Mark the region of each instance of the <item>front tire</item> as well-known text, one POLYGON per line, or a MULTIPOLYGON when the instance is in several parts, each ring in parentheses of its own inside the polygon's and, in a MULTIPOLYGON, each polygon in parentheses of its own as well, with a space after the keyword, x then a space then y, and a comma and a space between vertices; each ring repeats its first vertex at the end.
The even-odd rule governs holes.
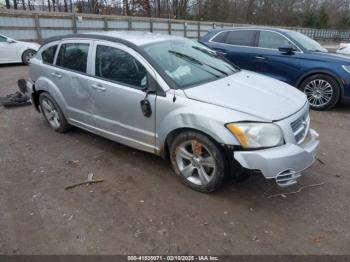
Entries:
POLYGON ((332 108, 336 105, 339 100, 340 94, 340 86, 338 82, 333 78, 327 75, 321 74, 317 74, 307 78, 302 82, 300 86, 300 90, 304 92, 310 104, 310 107, 314 110, 327 110, 332 108))
POLYGON ((44 93, 40 94, 39 99, 40 109, 43 114, 44 117, 52 129, 57 132, 62 133, 63 133, 69 130, 71 126, 68 123, 66 119, 61 110, 56 102, 49 94, 44 92, 44 93))
POLYGON ((175 172, 181 179, 183 183, 197 191, 204 192, 212 192, 220 188, 224 180, 227 167, 226 159, 223 152, 217 144, 206 136, 196 132, 190 131, 186 131, 177 136, 170 146, 170 159, 175 172))
POLYGON ((36 51, 32 49, 27 49, 29 50, 24 51, 21 58, 22 58, 22 63, 26 65, 28 65, 30 63, 30 59, 36 54, 36 51))

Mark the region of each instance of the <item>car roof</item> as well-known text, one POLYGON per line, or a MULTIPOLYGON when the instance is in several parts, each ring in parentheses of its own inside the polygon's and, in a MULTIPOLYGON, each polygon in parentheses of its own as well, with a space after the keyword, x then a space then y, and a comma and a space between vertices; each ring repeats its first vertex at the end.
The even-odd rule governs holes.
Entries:
POLYGON ((138 31, 109 31, 107 32, 93 32, 78 34, 73 34, 54 37, 47 39, 44 44, 49 42, 61 40, 65 39, 80 38, 88 38, 115 41, 119 42, 128 43, 137 46, 142 46, 154 43, 170 40, 180 40, 185 38, 183 37, 177 36, 164 34, 138 31))
POLYGON ((291 31, 291 30, 280 28, 275 27, 271 27, 259 26, 260 27, 252 26, 244 26, 240 27, 224 28, 213 29, 212 31, 218 31, 216 32, 227 31, 239 29, 242 30, 242 29, 253 30, 267 30, 282 33, 287 33, 291 31))

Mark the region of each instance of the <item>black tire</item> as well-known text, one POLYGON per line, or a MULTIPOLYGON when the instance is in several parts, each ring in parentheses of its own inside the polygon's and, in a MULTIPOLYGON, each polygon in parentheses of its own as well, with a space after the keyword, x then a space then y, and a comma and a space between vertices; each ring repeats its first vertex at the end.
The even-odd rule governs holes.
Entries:
POLYGON ((323 74, 317 74, 311 76, 307 78, 300 84, 299 89, 307 95, 310 105, 311 109, 316 110, 322 111, 324 110, 328 110, 334 107, 338 102, 341 94, 340 85, 337 80, 336 81, 333 77, 323 74), (313 83, 317 84, 316 85, 322 81, 326 81, 321 83, 324 83, 326 82, 330 85, 326 88, 327 92, 332 92, 332 94, 325 98, 324 103, 319 103, 321 104, 317 105, 318 101, 312 96, 312 83, 313 83))
POLYGON ((24 51, 21 57, 22 61, 23 64, 28 65, 30 62, 30 58, 34 56, 36 53, 36 51, 32 49, 28 49, 24 51))
MULTIPOLYGON (((41 93, 39 97, 39 101, 40 109, 44 117, 52 129, 57 132, 62 133, 66 132, 67 131, 71 128, 71 125, 69 125, 65 117, 57 103, 51 95, 45 92, 41 93), (57 126, 56 126, 48 119, 47 112, 48 111, 45 107, 45 102, 47 102, 48 100, 50 105, 55 111, 55 115, 58 116, 58 121, 59 125, 57 126)), ((53 112, 52 110, 51 113, 53 112)))
MULTIPOLYGON (((177 175, 181 179, 184 184, 197 191, 203 192, 207 193, 212 192, 220 188, 225 178, 225 175, 228 169, 228 165, 224 154, 220 147, 217 143, 206 136, 200 133, 192 131, 186 131, 178 135, 170 145, 170 159, 174 170, 177 175), (178 164, 177 159, 177 155, 181 145, 189 141, 196 141, 196 143, 200 144, 202 149, 206 154, 208 149, 210 152, 210 157, 214 160, 215 164, 215 168, 208 168, 213 171, 210 176, 210 181, 206 184, 201 185, 191 181, 183 175, 178 164)), ((199 172, 197 167, 197 179, 199 182, 199 172)), ((191 176, 192 179, 196 179, 195 177, 196 175, 194 170, 194 176, 191 176)), ((187 160, 185 160, 191 162, 193 161, 187 160)), ((204 160, 204 154, 203 157, 204 160)))

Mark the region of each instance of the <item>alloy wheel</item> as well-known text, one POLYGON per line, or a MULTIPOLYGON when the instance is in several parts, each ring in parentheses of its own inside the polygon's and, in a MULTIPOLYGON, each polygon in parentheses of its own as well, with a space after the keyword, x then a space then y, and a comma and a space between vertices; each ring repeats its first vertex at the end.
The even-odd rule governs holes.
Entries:
POLYGON ((29 50, 27 51, 26 51, 24 55, 24 59, 26 64, 29 64, 31 59, 35 54, 37 52, 29 50))
POLYGON ((322 107, 328 104, 331 100, 334 92, 333 89, 332 85, 327 81, 323 79, 315 79, 308 83, 305 87, 304 92, 306 95, 308 100, 311 105, 312 106, 317 108, 322 107))
POLYGON ((187 140, 178 146, 175 153, 176 157, 176 163, 182 176, 186 179, 192 183, 197 185, 204 186, 210 183, 214 176, 216 171, 216 164, 212 152, 200 142, 196 140, 187 140))
POLYGON ((45 98, 42 101, 42 107, 44 114, 48 121, 51 126, 55 129, 61 128, 60 127, 60 118, 58 113, 55 107, 51 101, 49 99, 45 98))

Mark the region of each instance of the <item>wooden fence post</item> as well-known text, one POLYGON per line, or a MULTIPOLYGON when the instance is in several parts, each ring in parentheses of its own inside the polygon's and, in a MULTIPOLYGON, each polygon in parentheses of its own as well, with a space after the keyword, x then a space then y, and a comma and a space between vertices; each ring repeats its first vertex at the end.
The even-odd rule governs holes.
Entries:
POLYGON ((34 14, 35 24, 35 28, 37 35, 37 40, 40 44, 42 41, 42 37, 40 25, 39 18, 38 14, 34 14))
POLYGON ((76 18, 76 14, 77 13, 73 12, 72 17, 72 22, 73 32, 76 33, 77 33, 77 25, 76 18))
POLYGON ((168 19, 168 34, 171 35, 172 31, 172 24, 171 19, 168 19))
POLYGON ((202 22, 198 21, 198 26, 197 30, 198 36, 198 41, 200 39, 201 35, 201 23, 202 22))
POLYGON ((187 22, 184 22, 184 37, 187 37, 187 22))
POLYGON ((107 31, 109 30, 108 25, 108 21, 107 17, 105 17, 103 18, 104 22, 104 30, 107 31))
POLYGON ((150 32, 153 32, 153 20, 154 19, 150 18, 150 32))
POLYGON ((128 30, 132 30, 132 17, 130 17, 132 16, 128 17, 128 30))

